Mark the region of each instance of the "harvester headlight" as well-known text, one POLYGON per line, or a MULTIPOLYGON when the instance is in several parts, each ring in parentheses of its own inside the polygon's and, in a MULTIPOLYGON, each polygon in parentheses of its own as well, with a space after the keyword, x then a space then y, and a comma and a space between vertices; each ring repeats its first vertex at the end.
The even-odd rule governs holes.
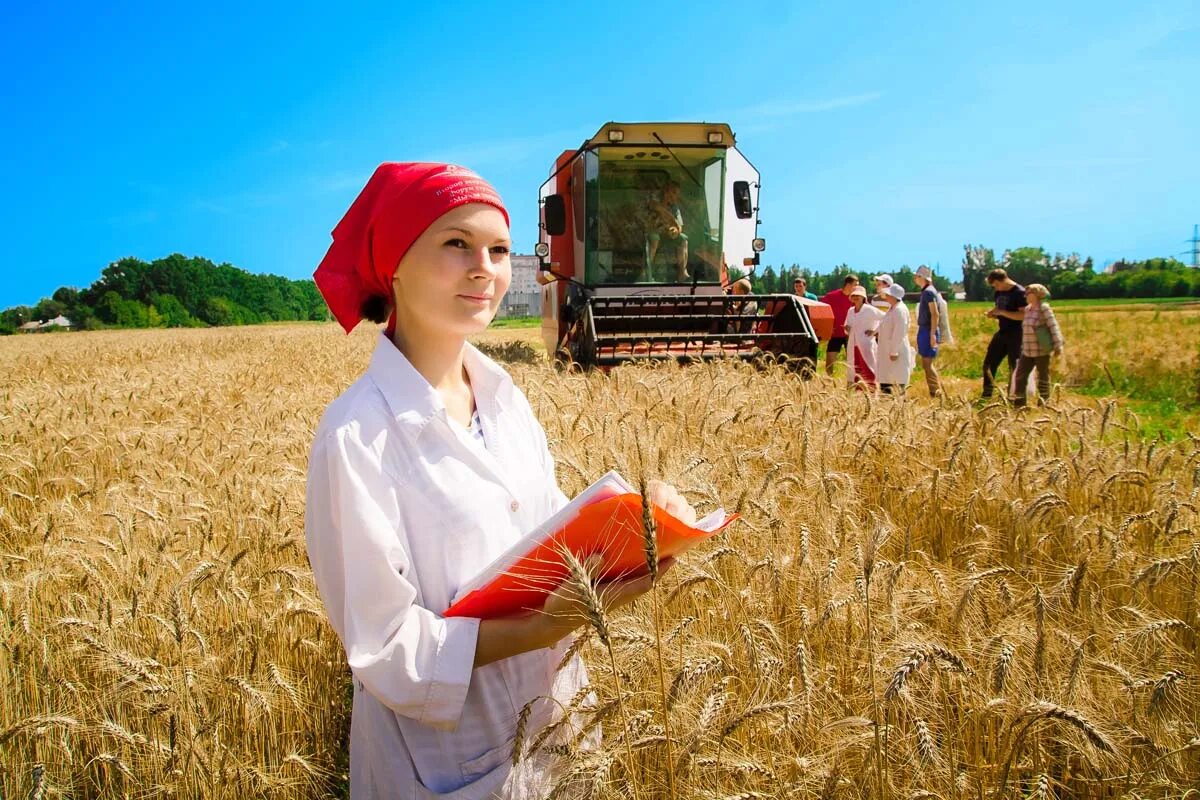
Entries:
POLYGON ((615 129, 611 129, 608 133, 608 137, 609 141, 615 143, 623 141, 624 135, 623 130, 615 129))
POLYGON ((534 248, 534 254, 540 258, 545 258, 549 256, 551 250, 547 242, 538 242, 534 248))
POLYGON ((707 140, 709 144, 721 144, 723 141, 723 133, 718 131, 712 131, 707 133, 707 140))
POLYGON ((758 254, 766 250, 766 240, 763 238, 754 238, 752 241, 752 250, 758 254))

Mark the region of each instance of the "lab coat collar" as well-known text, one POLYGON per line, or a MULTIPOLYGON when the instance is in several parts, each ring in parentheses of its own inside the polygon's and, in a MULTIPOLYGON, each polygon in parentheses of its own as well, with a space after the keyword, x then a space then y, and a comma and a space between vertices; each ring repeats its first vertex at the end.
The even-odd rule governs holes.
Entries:
MULTIPOLYGON (((436 391, 386 335, 381 333, 366 373, 383 395, 395 419, 415 435, 434 418, 440 416, 445 419, 446 412, 444 404, 436 391)), ((464 350, 464 359, 481 417, 493 418, 509 405, 513 386, 510 376, 502 368, 468 342, 464 350)))
MULTIPOLYGON (((503 487, 515 498, 517 494, 513 479, 520 471, 520 465, 511 462, 507 443, 503 440, 497 420, 506 408, 512 407, 515 388, 507 372, 468 342, 464 349, 464 362, 470 378, 487 448, 471 447, 462 442, 461 432, 455 431, 452 437, 459 441, 461 458, 475 462, 481 473, 503 487)), ((401 430, 415 443, 430 423, 437 419, 441 419, 441 429, 446 432, 453 432, 444 404, 436 391, 386 335, 381 335, 367 371, 368 375, 382 393, 401 430)))

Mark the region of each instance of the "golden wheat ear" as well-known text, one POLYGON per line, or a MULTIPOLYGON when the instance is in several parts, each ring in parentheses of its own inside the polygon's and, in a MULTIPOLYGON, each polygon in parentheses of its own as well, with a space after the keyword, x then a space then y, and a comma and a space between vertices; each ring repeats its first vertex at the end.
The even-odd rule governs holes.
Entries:
POLYGON ((611 645, 611 635, 606 612, 596 585, 596 577, 573 552, 563 547, 560 551, 569 573, 563 584, 570 587, 575 593, 581 604, 581 609, 591 629, 595 631, 601 642, 607 646, 611 645))

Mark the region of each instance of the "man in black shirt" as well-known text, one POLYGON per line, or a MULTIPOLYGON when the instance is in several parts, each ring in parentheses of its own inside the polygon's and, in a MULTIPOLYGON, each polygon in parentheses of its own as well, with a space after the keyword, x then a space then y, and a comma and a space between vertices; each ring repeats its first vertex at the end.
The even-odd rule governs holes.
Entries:
POLYGON ((1008 361, 1010 381, 1022 349, 1022 327, 1026 305, 1025 288, 1010 279, 1004 269, 994 269, 987 276, 987 282, 994 292, 994 307, 986 312, 987 316, 998 320, 999 328, 990 341, 983 363, 983 381, 982 398, 990 398, 993 392, 996 371, 1004 360, 1008 361))

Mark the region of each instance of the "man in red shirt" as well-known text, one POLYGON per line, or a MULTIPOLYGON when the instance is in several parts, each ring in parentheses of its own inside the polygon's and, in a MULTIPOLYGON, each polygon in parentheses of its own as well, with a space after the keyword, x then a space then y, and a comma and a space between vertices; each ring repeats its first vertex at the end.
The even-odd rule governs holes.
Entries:
POLYGON ((827 374, 832 375, 834 364, 837 359, 837 354, 845 348, 847 341, 847 335, 844 325, 848 311, 853 306, 849 298, 855 287, 859 285, 859 280, 855 274, 849 274, 844 279, 842 288, 829 292, 820 298, 821 302, 830 306, 833 312, 833 319, 834 323, 832 335, 827 345, 825 365, 827 374))

